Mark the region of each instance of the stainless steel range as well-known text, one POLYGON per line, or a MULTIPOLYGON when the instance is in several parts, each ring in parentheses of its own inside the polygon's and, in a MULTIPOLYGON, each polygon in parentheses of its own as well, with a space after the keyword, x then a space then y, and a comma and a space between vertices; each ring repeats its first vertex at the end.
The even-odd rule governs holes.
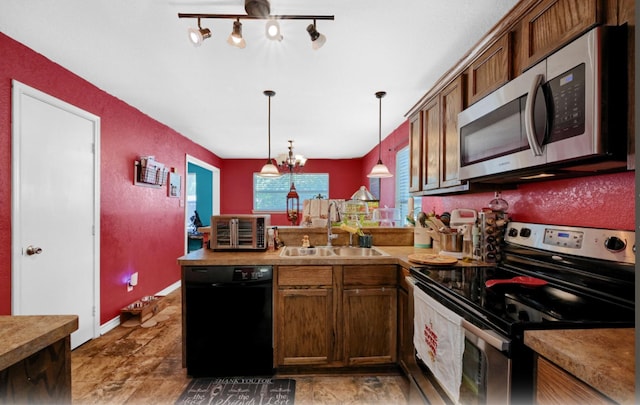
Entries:
POLYGON ((434 345, 432 325, 416 322, 414 334, 416 345, 425 343, 430 356, 418 353, 417 358, 425 372, 451 401, 469 404, 488 404, 501 403, 524 404, 533 402, 533 352, 523 344, 524 331, 536 329, 596 328, 605 327, 634 327, 635 312, 635 232, 511 222, 505 231, 503 260, 496 267, 441 267, 415 266, 410 270, 416 287, 414 294, 425 299, 415 301, 417 314, 420 306, 439 312, 459 326, 463 343, 449 342, 447 336, 439 336, 434 345), (444 379, 427 365, 434 361, 436 352, 447 345, 455 348, 459 344, 461 348, 460 356, 448 355, 447 360, 456 367, 445 371, 444 379))

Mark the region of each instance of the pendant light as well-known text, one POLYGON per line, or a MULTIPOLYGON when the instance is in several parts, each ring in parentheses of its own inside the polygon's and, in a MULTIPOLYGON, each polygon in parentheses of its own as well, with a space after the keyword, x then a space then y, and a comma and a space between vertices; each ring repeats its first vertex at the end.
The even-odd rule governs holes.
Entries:
POLYGON ((375 96, 379 99, 379 143, 378 147, 379 151, 379 158, 377 164, 373 167, 371 171, 366 177, 373 178, 386 178, 393 177, 386 165, 384 165, 381 159, 381 100, 387 93, 383 91, 375 92, 375 96))
POLYGON ((281 175, 278 170, 277 166, 273 164, 270 153, 271 150, 270 145, 270 119, 271 103, 271 99, 275 94, 275 92, 271 90, 265 90, 264 93, 268 98, 268 155, 268 159, 266 163, 262 168, 258 175, 261 177, 280 177, 281 175))

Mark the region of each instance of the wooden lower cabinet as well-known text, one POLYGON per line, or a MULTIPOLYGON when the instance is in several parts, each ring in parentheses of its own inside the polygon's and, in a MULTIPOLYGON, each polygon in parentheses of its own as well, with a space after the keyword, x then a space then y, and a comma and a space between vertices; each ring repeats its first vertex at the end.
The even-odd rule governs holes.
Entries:
POLYGON ((377 288, 355 288, 345 289, 343 293, 343 300, 344 350, 346 363, 350 366, 392 363, 396 363, 397 315, 397 287, 379 287, 377 288))
POLYGON ((71 360, 70 337, 66 336, 28 357, 3 370, 0 370, 0 403, 5 404, 71 404, 72 400, 71 383, 71 360))
POLYGON ((538 356, 536 364, 536 376, 535 403, 539 405, 548 405, 555 404, 559 405, 604 404, 612 404, 614 402, 591 387, 542 357, 538 356))
POLYGON ((276 366, 327 365, 333 362, 335 358, 336 332, 334 312, 335 307, 334 288, 334 272, 332 266, 278 266, 276 270, 275 303, 274 325, 275 343, 274 358, 276 366))
POLYGON ((414 360, 415 351, 413 341, 413 319, 414 315, 412 298, 409 294, 409 286, 405 278, 409 275, 409 270, 403 268, 399 270, 398 279, 398 348, 399 364, 407 373, 410 365, 414 360))
POLYGON ((354 265, 350 266, 276 266, 274 327, 275 343, 274 353, 275 367, 280 369, 297 368, 357 367, 362 366, 393 365, 397 358, 397 265, 354 265))

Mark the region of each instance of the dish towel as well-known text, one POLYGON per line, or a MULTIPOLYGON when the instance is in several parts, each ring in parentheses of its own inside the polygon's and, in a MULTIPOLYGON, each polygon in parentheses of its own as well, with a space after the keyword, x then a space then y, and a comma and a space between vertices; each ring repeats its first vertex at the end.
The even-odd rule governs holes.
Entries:
POLYGON ((414 344, 419 358, 427 365, 454 403, 459 403, 459 396, 462 377, 462 366, 464 347, 464 331, 462 327, 462 317, 442 305, 419 288, 414 288, 414 344))

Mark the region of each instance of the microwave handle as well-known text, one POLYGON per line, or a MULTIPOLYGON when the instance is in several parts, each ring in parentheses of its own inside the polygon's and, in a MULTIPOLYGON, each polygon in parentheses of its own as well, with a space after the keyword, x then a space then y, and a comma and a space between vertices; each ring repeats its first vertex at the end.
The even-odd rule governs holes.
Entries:
POLYGON ((543 74, 536 74, 532 83, 527 98, 525 106, 525 130, 528 142, 534 156, 542 156, 543 152, 542 146, 538 144, 536 140, 537 136, 535 129, 535 108, 536 96, 538 92, 538 88, 543 84, 543 74))

